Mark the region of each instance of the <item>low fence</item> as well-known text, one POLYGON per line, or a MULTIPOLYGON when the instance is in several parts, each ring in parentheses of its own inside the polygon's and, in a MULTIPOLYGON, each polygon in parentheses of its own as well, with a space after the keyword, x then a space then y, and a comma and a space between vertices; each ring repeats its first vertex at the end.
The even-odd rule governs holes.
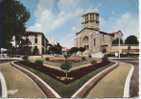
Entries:
POLYGON ((115 46, 115 45, 108 48, 107 49, 108 52, 111 53, 119 52, 120 49, 121 53, 130 53, 139 54, 139 46, 135 45, 129 45, 131 46, 127 45, 123 45, 119 46, 117 45, 115 46))

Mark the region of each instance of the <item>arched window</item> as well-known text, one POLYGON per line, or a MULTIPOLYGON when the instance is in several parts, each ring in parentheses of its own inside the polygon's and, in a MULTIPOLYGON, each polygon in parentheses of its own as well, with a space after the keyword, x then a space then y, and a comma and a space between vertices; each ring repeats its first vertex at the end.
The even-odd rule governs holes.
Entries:
POLYGON ((89 48, 89 40, 88 36, 85 36, 82 41, 84 47, 89 48))

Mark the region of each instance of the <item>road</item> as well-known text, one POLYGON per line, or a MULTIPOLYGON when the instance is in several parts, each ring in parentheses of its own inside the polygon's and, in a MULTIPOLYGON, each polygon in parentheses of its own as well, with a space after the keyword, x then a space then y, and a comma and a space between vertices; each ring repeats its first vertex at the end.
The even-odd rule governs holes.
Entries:
POLYGON ((134 70, 133 75, 131 79, 130 90, 130 96, 133 97, 138 97, 139 95, 139 60, 137 59, 121 59, 123 60, 118 60, 121 61, 126 62, 132 64, 133 64, 134 68, 134 70))

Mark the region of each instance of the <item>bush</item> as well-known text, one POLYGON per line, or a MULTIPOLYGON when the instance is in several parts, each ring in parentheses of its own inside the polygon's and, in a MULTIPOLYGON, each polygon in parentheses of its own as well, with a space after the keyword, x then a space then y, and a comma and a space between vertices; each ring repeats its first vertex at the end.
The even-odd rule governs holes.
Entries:
POLYGON ((61 69, 66 70, 68 71, 72 66, 70 63, 66 62, 64 63, 60 66, 61 69))
POLYGON ((81 60, 84 61, 87 59, 85 57, 81 57, 81 60))
POLYGON ((43 60, 37 60, 36 59, 35 64, 39 65, 43 65, 43 60))
POLYGON ((104 55, 102 59, 102 62, 108 62, 109 61, 107 55, 104 55))
POLYGON ((98 62, 96 60, 92 60, 91 63, 92 64, 96 64, 98 62))
POLYGON ((50 58, 46 57, 46 61, 49 61, 49 59, 50 58))
POLYGON ((23 60, 28 61, 28 56, 24 56, 23 59, 23 60))

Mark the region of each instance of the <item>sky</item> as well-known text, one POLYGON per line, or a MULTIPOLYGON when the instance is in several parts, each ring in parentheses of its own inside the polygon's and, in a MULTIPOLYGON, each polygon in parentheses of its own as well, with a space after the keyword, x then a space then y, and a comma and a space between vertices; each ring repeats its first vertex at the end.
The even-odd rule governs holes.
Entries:
POLYGON ((114 32, 120 30, 124 33, 123 39, 130 35, 134 35, 139 36, 138 24, 138 0, 19 0, 27 9, 30 12, 31 16, 27 23, 26 24, 27 31, 34 31, 43 32, 48 39, 50 40, 54 40, 58 42, 62 45, 69 48, 73 46, 74 42, 75 33, 80 31, 82 28, 80 18, 81 20, 81 15, 87 11, 91 10, 95 10, 99 12, 100 16, 100 30, 106 32, 114 32))

